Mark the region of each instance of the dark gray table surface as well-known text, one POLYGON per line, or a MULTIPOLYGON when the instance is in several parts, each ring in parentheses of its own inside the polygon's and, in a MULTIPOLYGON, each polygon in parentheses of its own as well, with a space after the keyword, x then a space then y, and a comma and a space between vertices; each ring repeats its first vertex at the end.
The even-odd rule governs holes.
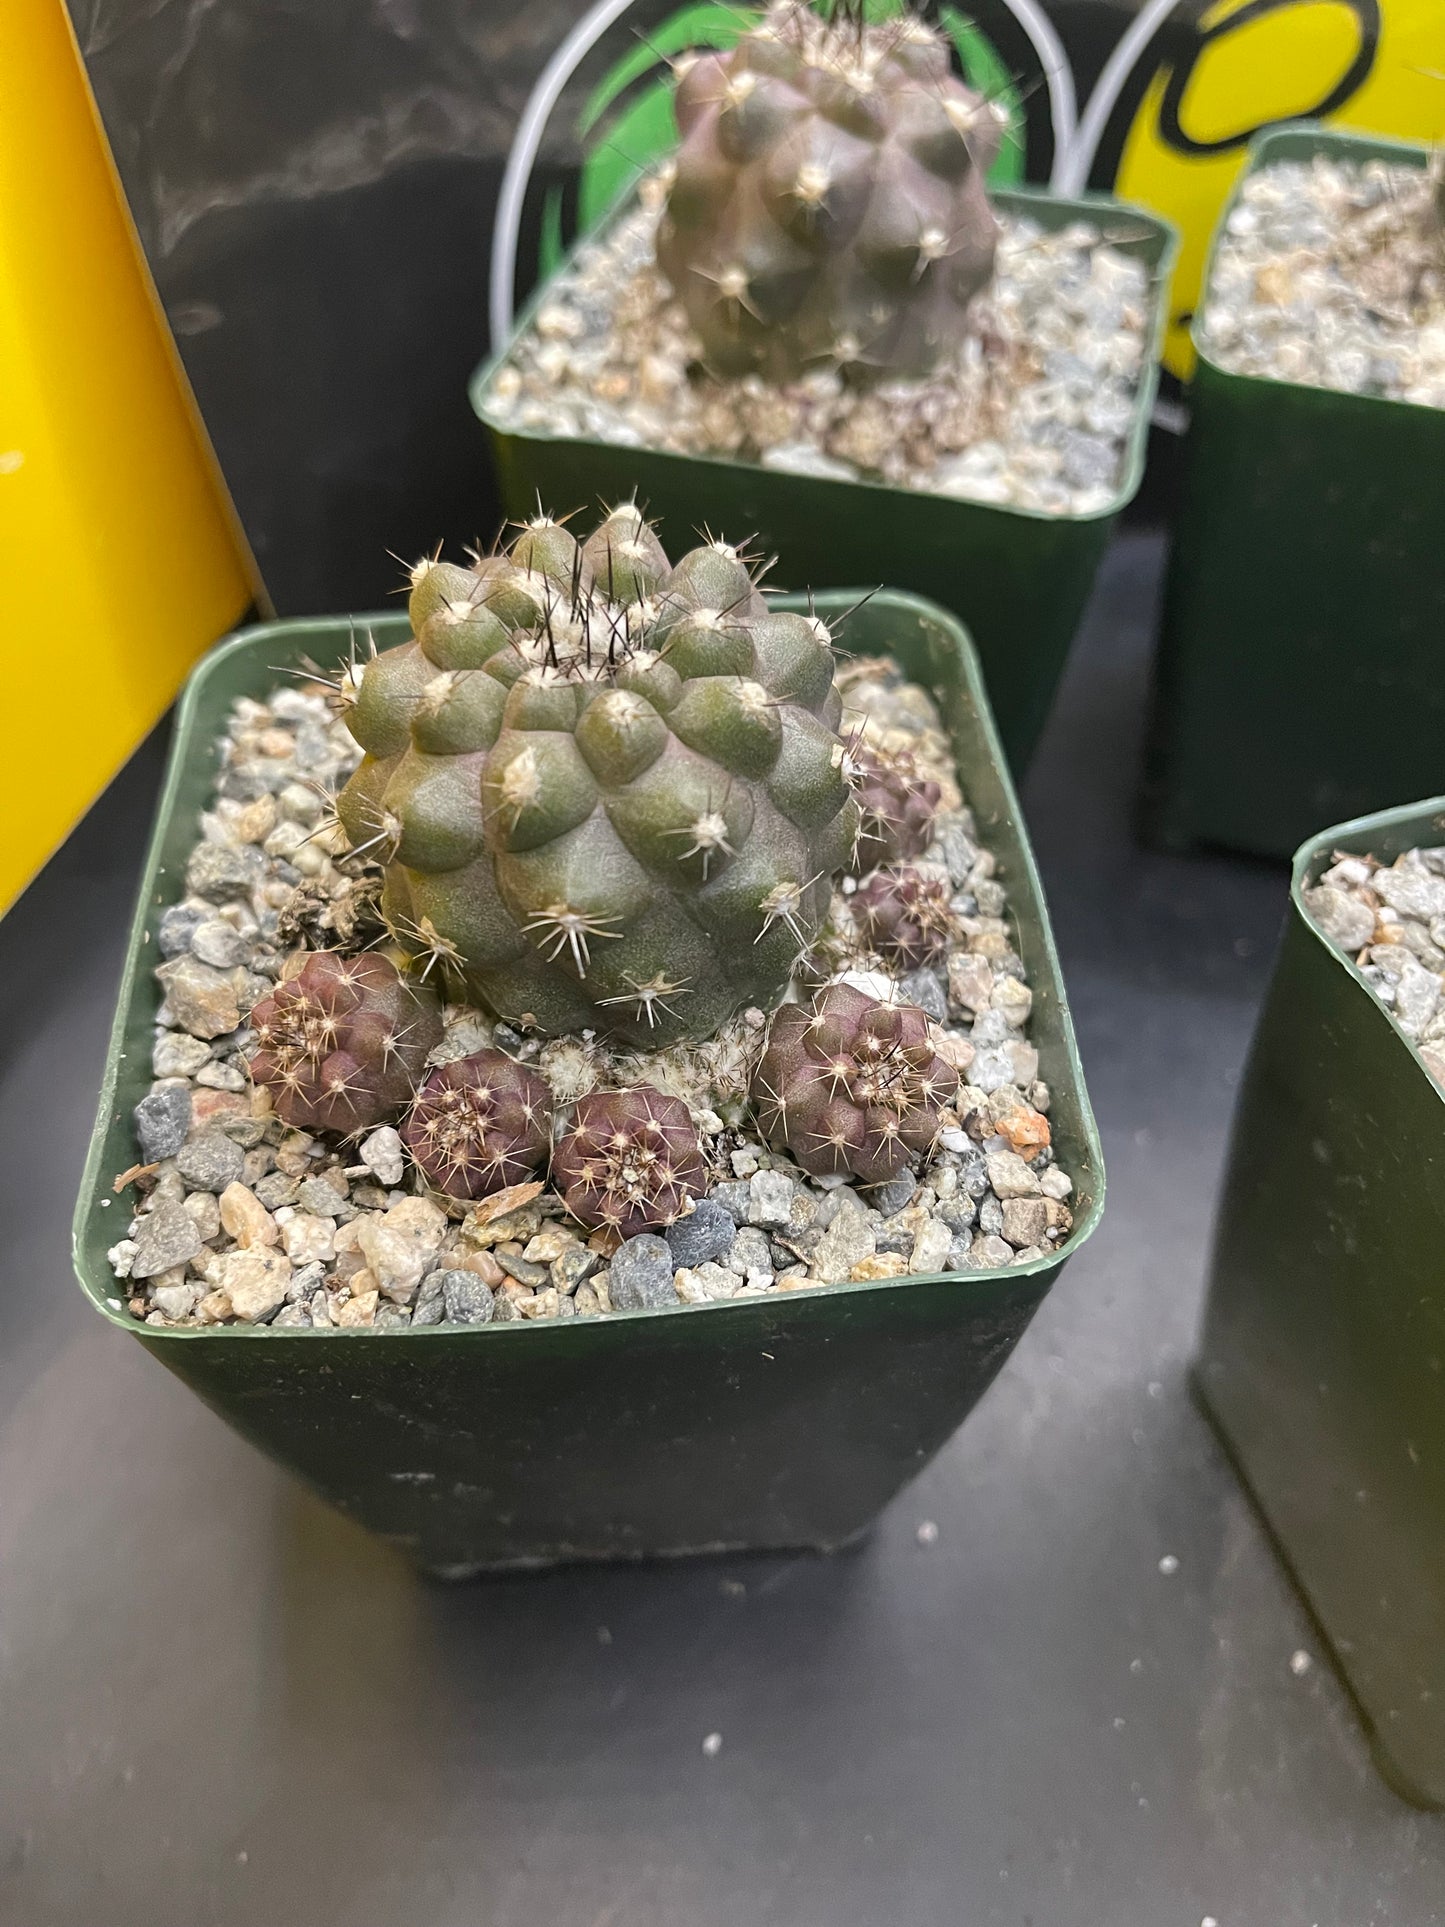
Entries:
POLYGON ((1114 547, 1026 796, 1110 1165, 1108 1211, 970 1423, 854 1554, 583 1571, 449 1589, 417 1581, 398 1559, 298 1491, 86 1306, 68 1273, 68 1220, 95 1098, 136 864, 160 758, 149 746, 0 930, 0 1919, 15 1927, 1121 1927, 1427 1927, 1445 1918, 1445 1821, 1412 1813, 1378 1782, 1354 1716, 1188 1390, 1187 1373, 1229 1109, 1283 906, 1284 871, 1221 858, 1161 858, 1136 848, 1130 822, 1160 552, 1136 534, 1114 547))

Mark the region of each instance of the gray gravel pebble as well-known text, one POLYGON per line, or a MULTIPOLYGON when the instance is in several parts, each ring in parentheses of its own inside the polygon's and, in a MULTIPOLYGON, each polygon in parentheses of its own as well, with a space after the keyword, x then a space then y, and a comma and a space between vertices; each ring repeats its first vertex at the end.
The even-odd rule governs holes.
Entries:
POLYGON ((233 925, 221 919, 212 919, 197 926, 191 938, 191 953, 204 963, 218 968, 229 969, 241 963, 247 955, 247 945, 233 925))
POLYGON ((751 1198, 751 1186, 748 1180, 731 1180, 717 1184, 709 1194, 711 1200, 721 1206, 740 1225, 747 1222, 751 1198))
POLYGON ((1002 1202, 1002 1234, 1009 1244, 1021 1248, 1042 1244, 1048 1225, 1048 1202, 1041 1196, 1029 1197, 1014 1197, 1002 1202))
POLYGON ((326 1178, 317 1176, 302 1180, 296 1190, 295 1201, 302 1211, 312 1215, 341 1219, 348 1219, 356 1215, 349 1203, 326 1178))
POLYGON ((551 1264, 552 1281, 558 1291, 566 1295, 571 1294, 601 1267, 601 1258, 580 1242, 568 1246, 551 1264))
POLYGON ((134 1234, 135 1252, 130 1265, 130 1276, 135 1279, 149 1278, 183 1265, 201 1253, 202 1240, 192 1219, 180 1203, 161 1203, 141 1217, 134 1234))
POLYGON ((535 1291, 546 1287, 551 1282, 549 1266, 497 1249, 493 1254, 500 1265, 511 1277, 535 1291))
POLYGON ((915 970, 902 979, 902 988, 904 995, 938 1023, 946 1022, 948 1014, 948 1001, 945 981, 938 971, 926 967, 915 970))
POLYGON ((421 1282, 412 1312, 411 1322, 414 1326, 427 1327, 440 1324, 446 1316, 444 1293, 445 1280, 457 1274, 450 1271, 434 1271, 426 1276, 421 1282))
POLYGON ((1367 945, 1374 934, 1376 915, 1374 907, 1343 889, 1325 885, 1303 891, 1303 900, 1313 920, 1327 938, 1339 948, 1351 953, 1357 952, 1367 945))
POLYGON ((727 1255, 726 1262, 729 1268, 745 1276, 749 1272, 771 1272, 773 1267, 770 1242, 763 1232, 750 1226, 739 1229, 727 1255))
POLYGON ((185 1142, 189 1131, 192 1106, 191 1092, 184 1084, 165 1084, 153 1090, 134 1107, 133 1123, 143 1162, 153 1163, 175 1155, 185 1142))
POLYGON ((853 1266, 874 1253, 877 1247, 877 1235, 873 1219, 866 1209, 855 1203, 848 1203, 838 1211, 820 1240, 811 1260, 810 1269, 817 1278, 834 1282, 847 1279, 853 1266))
POLYGON ((157 943, 163 958, 172 959, 185 955, 189 951, 193 931, 209 918, 210 911, 188 904, 175 904, 166 909, 160 918, 157 928, 157 943))
POLYGON ((284 1172, 273 1171, 258 1180, 253 1187, 257 1199, 270 1212, 298 1201, 300 1187, 298 1181, 284 1172))
POLYGON ((432 1274, 432 1279, 439 1278, 444 1311, 445 1322, 461 1324, 483 1324, 492 1321, 498 1304, 492 1290, 474 1271, 454 1269, 432 1274))
POLYGON ((679 1299, 673 1281, 675 1266, 671 1249, 664 1238, 651 1233, 644 1233, 625 1241, 613 1256, 610 1265, 610 1288, 612 1304, 618 1310, 650 1309, 675 1304, 679 1299))
POLYGON ((894 1178, 874 1188, 868 1195, 868 1203, 886 1218, 904 1209, 912 1200, 918 1188, 918 1180, 912 1172, 904 1171, 894 1178))
POLYGON ((737 1235, 737 1226, 731 1214, 716 1199, 704 1198, 697 1203, 692 1214, 669 1226, 664 1234, 672 1252, 675 1265, 681 1267, 696 1267, 709 1261, 723 1259, 731 1248, 737 1235))
POLYGON ((176 1321, 186 1318, 193 1309, 200 1295, 200 1289, 194 1282, 185 1281, 178 1283, 156 1285, 152 1291, 151 1304, 169 1320, 176 1321))
POLYGON ((177 1167, 188 1186, 195 1190, 219 1194, 229 1183, 241 1181, 244 1170, 244 1154, 240 1146, 221 1133, 208 1131, 197 1136, 184 1145, 177 1154, 177 1167))
POLYGON ((163 1030, 158 1032, 152 1050, 152 1073, 157 1078, 186 1078, 194 1075, 208 1063, 213 1047, 205 1041, 182 1032, 163 1030))
POLYGON ((187 866, 187 888, 190 893, 217 904, 249 896, 252 885, 259 880, 261 872, 259 853, 249 849, 235 849, 204 841, 192 853, 187 866))
POLYGON ((793 1204, 794 1182, 786 1174, 773 1170, 760 1170, 751 1177, 747 1221, 754 1226, 782 1228, 788 1224, 793 1204))

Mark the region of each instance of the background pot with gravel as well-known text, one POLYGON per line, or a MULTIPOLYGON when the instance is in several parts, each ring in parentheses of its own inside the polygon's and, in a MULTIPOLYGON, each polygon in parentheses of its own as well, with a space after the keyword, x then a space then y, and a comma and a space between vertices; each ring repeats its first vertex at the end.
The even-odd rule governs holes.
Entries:
MULTIPOLYGON (((140 897, 97 1123, 75 1221, 76 1272, 98 1310, 137 1337, 235 1427, 353 1517, 399 1544, 424 1567, 445 1571, 746 1546, 836 1546, 856 1534, 957 1427, 1001 1365, 1066 1258, 1102 1212, 1103 1167, 1037 878, 967 636, 941 611, 906 596, 836 592, 816 598, 819 614, 838 623, 843 651, 889 652, 937 697, 977 827, 1006 882, 1016 960, 1031 988, 1030 1075, 1046 1080, 1062 1192, 1072 1191, 1072 1233, 1021 1253, 980 1224, 981 1265, 948 1271, 928 1229, 876 1241, 877 1210, 840 1212, 877 1255, 829 1273, 844 1282, 779 1290, 752 1278, 726 1302, 684 1302, 668 1276, 656 1309, 624 1309, 618 1288, 611 1316, 551 1317, 539 1290, 524 1316, 475 1324, 460 1298, 432 1325, 398 1304, 339 1311, 326 1330, 301 1321, 301 1303, 248 1322, 250 1306, 209 1327, 147 1285, 152 1312, 140 1323, 117 1276, 130 1197, 114 1180, 135 1162, 132 1110, 155 1158, 174 1148, 167 1105, 191 1046, 184 1028, 156 1031, 161 988, 153 973, 188 935, 192 962, 164 966, 168 1006, 226 977, 223 965, 193 969, 196 931, 208 946, 222 935, 173 907, 188 884, 225 892, 227 878, 195 875, 197 824, 214 791, 228 718, 238 698, 271 698, 279 664, 344 664, 353 630, 346 621, 284 623, 244 633, 213 653, 187 687, 140 897)), ((796 1181, 747 1145, 733 1154, 728 1204, 766 1225, 796 1181)), ((195 1129, 183 1152, 190 1224, 233 1173, 193 1169, 202 1152, 231 1155, 237 1144, 195 1129)), ((358 1185, 395 1184, 384 1143, 364 1146, 348 1209, 367 1202, 358 1185)), ((194 1105, 225 1106, 229 1065, 215 1058, 191 1075, 194 1105)), ((687 1246, 677 1277, 709 1298, 707 1254, 687 1246)), ((367 624, 382 647, 405 638, 405 619, 387 615, 367 624)), ((315 1229, 309 1197, 283 1227, 286 1243, 315 1229)), ((187 1007, 182 1014, 205 1032, 235 1017, 187 1007)), ((1031 1203, 1023 1197, 989 1207, 1004 1223, 1031 1203)), ((1026 1181, 1042 1219, 1057 1193, 1026 1181)), ((696 1222, 706 1232, 721 1209, 710 1198, 696 1222)), ((419 1219, 428 1201, 418 1194, 399 1208, 419 1219)), ((769 1233, 737 1231, 765 1254, 769 1233)), ((1027 1180, 1018 1156, 998 1167, 1027 1180)))
POLYGON ((1147 815, 1152 832, 1168 845, 1217 844, 1280 857, 1324 825, 1436 787, 1445 710, 1445 541, 1442 537, 1441 477, 1445 470, 1445 230, 1423 147, 1302 126, 1264 134, 1220 222, 1193 331, 1199 359, 1192 385, 1185 486, 1166 591, 1148 777, 1147 815))
POLYGON ((1197 1385, 1313 1613, 1368 1724, 1381 1769, 1410 1800, 1445 1805, 1445 1096, 1438 1040, 1445 902, 1445 797, 1344 823, 1308 841, 1295 856, 1286 932, 1241 1088, 1218 1224, 1197 1385))
MULTIPOLYGON (((991 217, 980 179, 1000 130, 989 106, 954 79, 922 74, 902 112, 936 114, 940 128, 884 143, 881 163, 858 162, 859 141, 825 109, 797 124, 797 95, 775 96, 776 40, 758 71, 739 74, 705 55, 679 84, 680 120, 691 87, 709 111, 742 80, 736 115, 760 124, 762 188, 727 178, 739 147, 727 134, 698 156, 694 124, 675 163, 644 153, 640 193, 582 241, 524 311, 510 343, 473 377, 472 404, 489 430, 506 507, 521 517, 539 500, 638 497, 664 509, 659 532, 675 545, 705 523, 756 532, 784 587, 839 579, 894 583, 937 600, 966 620, 979 650, 1001 736, 1015 771, 1027 764, 1113 522, 1140 482, 1175 237, 1158 218, 1099 197, 1070 202, 1027 190, 993 192, 991 217), (855 218, 864 176, 873 197, 858 251, 871 223, 888 232, 892 281, 881 291, 866 260, 803 274, 812 289, 793 311, 800 262, 837 210, 842 227, 855 218), (960 128, 987 127, 970 173, 944 181, 914 161, 932 140, 964 150, 960 128), (917 325, 907 306, 943 275, 961 276, 964 299, 938 300, 917 325), (708 198, 723 179, 716 235, 679 232, 708 198), (949 350, 930 367, 916 352, 920 330, 949 350), (918 261, 900 280, 896 259, 911 234, 918 261), (741 323, 733 342, 716 321, 729 312, 741 323), (859 338, 883 314, 876 345, 859 338), (773 314, 764 290, 782 291, 773 314)), ((914 21, 907 54, 947 66, 944 41, 914 21)), ((866 113, 888 133, 890 105, 868 69, 866 113)), ((885 78, 901 23, 871 26, 885 78)), ((835 89, 844 92, 855 74, 852 27, 835 89)))

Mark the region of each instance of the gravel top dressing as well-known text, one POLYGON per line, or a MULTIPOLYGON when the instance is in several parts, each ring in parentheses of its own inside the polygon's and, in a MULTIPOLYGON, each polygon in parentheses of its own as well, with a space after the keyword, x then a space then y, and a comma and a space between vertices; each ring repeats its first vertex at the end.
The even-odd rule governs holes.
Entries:
POLYGON ((472 1204, 430 1192, 392 1124, 351 1137, 285 1128, 245 1068, 257 1044, 248 1013, 316 949, 358 953, 386 939, 377 915, 380 869, 349 851, 331 802, 360 754, 320 686, 289 687, 235 704, 213 807, 202 816, 180 899, 160 914, 163 1002, 153 1043, 151 1092, 135 1107, 137 1165, 117 1179, 135 1217, 109 1255, 134 1317, 154 1325, 264 1324, 375 1329, 574 1317, 920 1273, 994 1268, 1051 1255, 1070 1234, 1072 1181, 1053 1159, 1046 1088, 1027 1034, 1032 998, 1010 935, 1005 881, 978 839, 932 699, 886 659, 858 659, 837 670, 850 728, 884 755, 905 747, 943 791, 932 842, 915 867, 930 886, 917 968, 886 967, 868 946, 868 880, 843 879, 821 937, 799 964, 789 996, 805 999, 830 980, 920 1007, 932 1021, 931 1044, 962 1082, 922 1170, 869 1189, 839 1178, 813 1178, 758 1140, 746 1096, 769 1030, 764 1012, 746 1008, 711 1038, 651 1052, 603 1044, 588 1031, 545 1040, 450 1003, 432 1066, 494 1046, 546 1079, 561 1123, 588 1092, 648 1084, 685 1104, 701 1135, 708 1189, 677 1222, 626 1239, 567 1220, 561 1198, 541 1180, 511 1185, 472 1204))
POLYGON ((1374 159, 1362 162, 1317 157, 1309 162, 1281 161, 1247 177, 1216 252, 1199 335, 1202 350, 1226 371, 1445 408, 1445 224, 1437 173, 1374 159))
POLYGON ((719 381, 698 372, 699 344, 653 259, 664 181, 656 175, 643 183, 639 203, 577 255, 490 383, 485 402, 488 418, 503 430, 750 461, 770 469, 826 478, 878 481, 927 493, 1065 515, 1093 515, 1110 506, 1121 482, 1149 326, 1149 279, 1144 265, 1109 245, 1110 231, 1081 220, 1056 233, 1002 209, 994 280, 970 308, 971 327, 953 367, 929 377, 850 384, 844 368, 824 363, 798 381, 776 383, 754 375, 719 381))
POLYGON ((1418 1050, 1435 1081, 1445 1090, 1445 846, 1409 850, 1387 865, 1369 856, 1342 855, 1302 897, 1313 923, 1330 942, 1355 960, 1375 996, 1418 1050))

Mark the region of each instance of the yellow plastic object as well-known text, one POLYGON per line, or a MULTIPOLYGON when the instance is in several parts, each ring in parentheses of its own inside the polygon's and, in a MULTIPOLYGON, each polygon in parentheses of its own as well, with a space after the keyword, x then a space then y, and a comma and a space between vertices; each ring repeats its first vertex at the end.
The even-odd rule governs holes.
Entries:
POLYGON ((1245 165, 1252 132, 1299 118, 1322 121, 1334 130, 1374 133, 1429 143, 1445 138, 1445 6, 1438 0, 1218 0, 1197 17, 1189 37, 1159 44, 1181 49, 1154 73, 1128 129, 1112 191, 1165 216, 1179 228, 1183 242, 1173 281, 1164 363, 1173 373, 1188 377, 1195 364, 1190 328, 1214 223, 1245 165))
POLYGON ((6 909, 168 705, 190 665, 257 597, 255 573, 158 304, 98 118, 63 0, 0 0, 0 676, 6 773, 0 852, 0 914, 6 909))

